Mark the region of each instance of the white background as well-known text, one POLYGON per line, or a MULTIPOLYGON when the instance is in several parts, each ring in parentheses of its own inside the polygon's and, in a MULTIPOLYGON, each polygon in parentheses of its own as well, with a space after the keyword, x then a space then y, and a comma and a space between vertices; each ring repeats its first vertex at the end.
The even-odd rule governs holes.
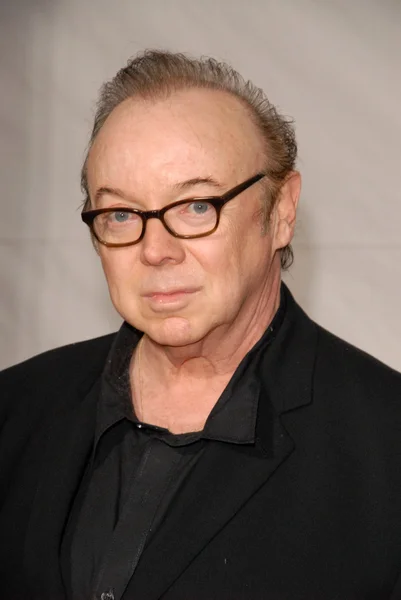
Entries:
POLYGON ((305 178, 295 246, 296 260, 286 280, 304 309, 319 323, 401 371, 401 21, 401 0, 109 0, 0 0, 0 175, 1 189, 0 234, 0 367, 5 367, 46 349, 113 331, 120 323, 109 300, 100 267, 79 214, 80 204, 79 173, 89 133, 98 87, 139 50, 154 47, 210 55, 230 61, 242 74, 254 80, 285 113, 295 117, 300 151, 299 167, 305 178))

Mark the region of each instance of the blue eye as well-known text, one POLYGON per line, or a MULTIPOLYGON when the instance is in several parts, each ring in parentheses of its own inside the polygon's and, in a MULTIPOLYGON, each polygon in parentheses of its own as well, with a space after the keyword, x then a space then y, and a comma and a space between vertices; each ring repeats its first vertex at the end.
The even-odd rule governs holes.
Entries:
POLYGON ((125 222, 127 221, 130 216, 130 213, 121 211, 120 211, 113 213, 113 215, 116 221, 120 223, 125 222))
POLYGON ((195 202, 190 205, 190 209, 196 214, 201 215, 205 214, 209 209, 210 207, 209 203, 205 202, 195 202))

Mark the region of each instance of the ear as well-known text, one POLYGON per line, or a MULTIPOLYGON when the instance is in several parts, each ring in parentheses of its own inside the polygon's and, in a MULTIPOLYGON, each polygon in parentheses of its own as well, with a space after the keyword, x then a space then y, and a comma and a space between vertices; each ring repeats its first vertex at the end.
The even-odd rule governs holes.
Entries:
POLYGON ((293 238, 295 226, 297 209, 301 188, 301 177, 299 172, 293 171, 286 179, 280 190, 278 199, 277 199, 273 210, 274 236, 274 250, 278 250, 288 245, 293 238))

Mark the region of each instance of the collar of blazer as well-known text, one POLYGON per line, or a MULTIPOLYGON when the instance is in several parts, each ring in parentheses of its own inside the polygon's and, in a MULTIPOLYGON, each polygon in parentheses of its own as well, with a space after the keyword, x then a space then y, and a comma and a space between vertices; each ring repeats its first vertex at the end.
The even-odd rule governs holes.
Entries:
MULTIPOLYGON (((318 335, 316 326, 297 305, 288 290, 284 288, 287 306, 283 322, 261 363, 261 389, 258 412, 256 442, 254 446, 241 446, 210 441, 203 457, 191 473, 179 499, 175 502, 157 534, 148 545, 127 588, 129 597, 144 597, 155 600, 175 581, 192 560, 269 479, 296 447, 282 424, 280 415, 311 403, 312 380, 318 335)), ((42 473, 33 505, 26 540, 24 564, 30 581, 40 593, 41 600, 52 600, 62 598, 64 589, 59 566, 59 553, 62 536, 69 510, 89 457, 93 440, 96 405, 99 389, 98 379, 89 392, 80 402, 67 403, 74 407, 70 412, 64 411, 54 418, 48 433, 49 437, 42 473)))

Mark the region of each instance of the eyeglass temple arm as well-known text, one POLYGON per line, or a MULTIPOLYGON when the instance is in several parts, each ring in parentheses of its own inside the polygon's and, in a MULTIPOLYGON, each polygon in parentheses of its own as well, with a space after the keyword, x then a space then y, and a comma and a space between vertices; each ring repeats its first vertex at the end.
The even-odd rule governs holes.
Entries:
POLYGON ((265 173, 259 173, 250 179, 240 184, 222 196, 221 198, 223 201, 227 201, 233 198, 241 193, 253 185, 258 181, 264 177, 265 177, 265 173))

